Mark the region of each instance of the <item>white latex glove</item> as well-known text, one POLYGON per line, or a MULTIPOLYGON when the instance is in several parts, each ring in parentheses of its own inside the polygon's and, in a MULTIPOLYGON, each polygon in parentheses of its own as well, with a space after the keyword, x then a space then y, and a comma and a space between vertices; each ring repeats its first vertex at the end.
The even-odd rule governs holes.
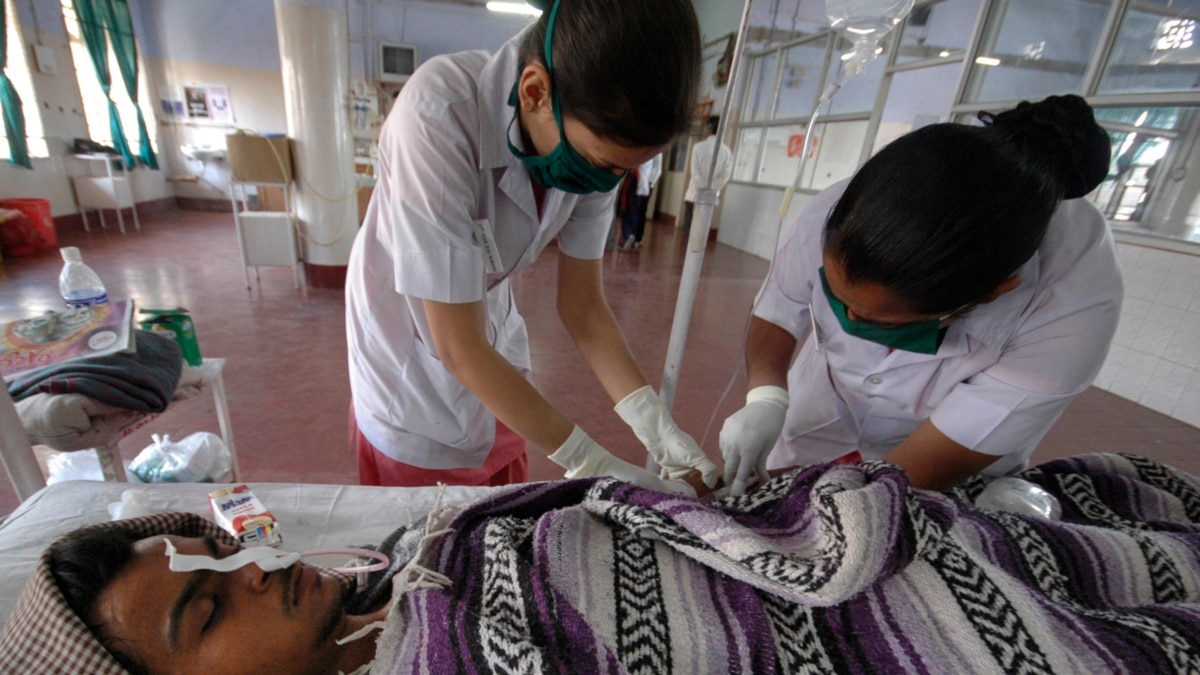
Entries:
POLYGON ((651 386, 647 385, 627 395, 614 409, 632 429, 662 470, 662 475, 674 479, 680 479, 695 471, 699 471, 706 486, 714 487, 720 475, 718 467, 708 459, 693 438, 681 430, 674 422, 665 404, 651 386))
POLYGON ((777 386, 766 385, 757 387, 749 391, 743 408, 726 419, 719 436, 719 444, 725 464, 724 481, 732 496, 742 495, 754 478, 761 482, 767 481, 766 460, 782 431, 789 402, 787 390, 777 386))
POLYGON ((611 454, 597 443, 577 425, 566 441, 548 458, 568 470, 564 476, 571 478, 604 475, 611 476, 644 488, 695 497, 696 493, 689 485, 681 481, 672 481, 664 480, 644 469, 622 460, 611 454))

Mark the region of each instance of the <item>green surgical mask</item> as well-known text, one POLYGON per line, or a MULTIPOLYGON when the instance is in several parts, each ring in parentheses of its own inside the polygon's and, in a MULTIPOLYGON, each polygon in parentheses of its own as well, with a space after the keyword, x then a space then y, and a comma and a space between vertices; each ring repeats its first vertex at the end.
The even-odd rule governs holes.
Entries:
POLYGON ((542 156, 520 152, 511 142, 511 126, 517 119, 519 73, 509 97, 509 104, 514 106, 514 115, 509 127, 508 144, 511 153, 524 163, 532 178, 539 184, 548 189, 552 188, 575 194, 587 194, 595 192, 608 192, 615 188, 624 175, 594 166, 568 143, 564 131, 558 93, 554 81, 551 50, 554 23, 561 0, 554 2, 548 21, 544 49, 545 62, 551 79, 551 93, 552 111, 561 140, 549 155, 542 156))
POLYGON ((946 331, 940 327, 943 320, 956 313, 952 313, 937 319, 906 324, 893 327, 886 327, 871 323, 854 321, 849 318, 844 304, 834 296, 828 284, 824 268, 819 269, 819 275, 824 293, 843 330, 850 335, 894 349, 929 355, 936 354, 946 331))

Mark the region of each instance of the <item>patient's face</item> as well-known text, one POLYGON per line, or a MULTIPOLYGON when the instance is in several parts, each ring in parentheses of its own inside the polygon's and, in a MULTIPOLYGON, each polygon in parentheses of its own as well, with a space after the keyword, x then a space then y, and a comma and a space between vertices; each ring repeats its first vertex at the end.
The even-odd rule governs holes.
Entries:
MULTIPOLYGON (((88 622, 106 646, 134 658, 153 672, 196 673, 315 673, 332 671, 340 649, 333 641, 344 632, 343 589, 336 579, 319 573, 317 568, 301 564, 268 574, 252 563, 227 574, 209 571, 170 572, 163 536, 155 536, 135 543, 135 557, 101 593, 88 622)), ((212 539, 169 537, 179 553, 225 557, 238 550, 212 539)))

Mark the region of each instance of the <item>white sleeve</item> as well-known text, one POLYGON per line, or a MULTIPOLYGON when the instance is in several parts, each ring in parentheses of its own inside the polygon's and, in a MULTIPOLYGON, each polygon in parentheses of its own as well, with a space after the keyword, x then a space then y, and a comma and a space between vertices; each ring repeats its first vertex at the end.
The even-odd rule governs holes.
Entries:
POLYGON ((440 91, 433 95, 420 94, 425 81, 414 76, 398 99, 380 134, 380 198, 377 234, 377 243, 389 252, 394 267, 395 291, 406 295, 443 302, 470 302, 483 299, 483 255, 472 237, 480 187, 480 173, 476 165, 474 145, 469 126, 459 117, 468 117, 465 104, 460 111, 440 91))
POLYGON ((1041 268, 1054 277, 1036 295, 997 361, 978 375, 955 387, 930 417, 935 426, 953 440, 976 451, 996 455, 1031 452, 1072 399, 1092 383, 1103 364, 1117 326, 1123 294, 1123 286, 1107 223, 1101 214, 1081 199, 1061 205, 1045 241, 1058 240, 1039 250, 1041 268))
POLYGON ((1102 365, 1117 324, 1120 300, 1109 298, 1021 334, 1004 351, 997 363, 955 387, 930 416, 930 421, 943 433, 955 441, 977 452, 999 456, 1014 453, 1030 453, 1073 399, 1091 384, 1102 365))
POLYGON ((568 221, 558 235, 558 243, 561 252, 571 257, 588 260, 602 258, 610 227, 613 223, 617 188, 607 193, 595 193, 581 196, 572 211, 568 221))

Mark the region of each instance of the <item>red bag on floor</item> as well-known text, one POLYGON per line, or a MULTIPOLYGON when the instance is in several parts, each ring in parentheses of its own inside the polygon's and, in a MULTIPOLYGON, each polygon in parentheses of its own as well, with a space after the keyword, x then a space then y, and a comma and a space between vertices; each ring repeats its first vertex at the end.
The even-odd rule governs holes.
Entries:
POLYGON ((0 250, 4 255, 19 256, 29 255, 39 251, 57 247, 57 238, 49 200, 41 199, 0 199, 0 250))
POLYGON ((0 251, 6 256, 23 256, 32 254, 38 249, 34 243, 38 235, 31 218, 18 210, 0 210, 0 251))

